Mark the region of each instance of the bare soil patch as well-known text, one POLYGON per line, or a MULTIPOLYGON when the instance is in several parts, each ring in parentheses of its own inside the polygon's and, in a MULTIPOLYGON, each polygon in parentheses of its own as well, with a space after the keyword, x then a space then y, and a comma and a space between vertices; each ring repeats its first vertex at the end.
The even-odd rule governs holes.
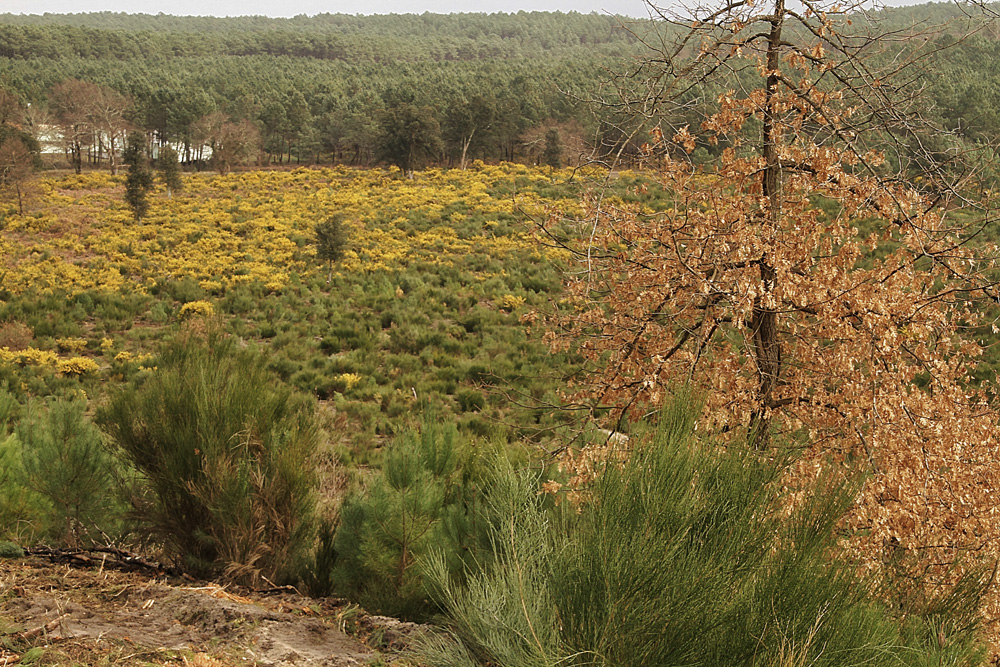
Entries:
POLYGON ((350 667, 378 661, 387 665, 398 659, 407 642, 421 628, 392 619, 370 616, 341 600, 306 598, 291 592, 265 594, 224 588, 215 584, 136 572, 123 572, 103 567, 99 558, 88 567, 52 563, 50 559, 34 556, 23 559, 0 559, 0 667, 19 664, 191 665, 201 667, 240 665, 324 667, 350 667), (373 639, 374 648, 364 642, 373 639))

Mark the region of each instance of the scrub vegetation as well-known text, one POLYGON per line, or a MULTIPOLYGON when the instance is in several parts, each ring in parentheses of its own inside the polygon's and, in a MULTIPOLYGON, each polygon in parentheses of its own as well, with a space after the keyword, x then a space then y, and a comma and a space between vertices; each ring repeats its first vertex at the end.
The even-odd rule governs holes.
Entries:
MULTIPOLYGON (((997 487, 997 258, 990 80, 970 74, 993 34, 974 16, 965 41, 927 25, 956 13, 937 6, 870 14, 857 7, 797 10, 777 1, 721 3, 714 12, 629 26, 594 15, 229 19, 93 15, 0 18, 0 278, 0 543, 4 560, 47 545, 76 552, 143 553, 183 573, 254 592, 292 590, 435 626, 405 659, 427 665, 979 665, 998 655, 1000 595, 994 577, 1000 542, 992 491, 997 487), (58 152, 44 152, 46 126, 59 136, 58 152), (917 79, 935 104, 914 106, 917 79), (958 103, 979 89, 979 115, 958 103)), ((0 576, 0 659, 45 657, 44 637, 6 629, 9 596, 0 576)))

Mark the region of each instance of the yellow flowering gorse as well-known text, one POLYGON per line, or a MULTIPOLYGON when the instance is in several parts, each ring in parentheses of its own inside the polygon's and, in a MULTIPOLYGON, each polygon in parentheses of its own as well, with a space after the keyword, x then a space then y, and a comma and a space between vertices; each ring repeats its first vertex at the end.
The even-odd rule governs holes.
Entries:
POLYGON ((183 319, 195 316, 209 317, 214 314, 214 309, 213 304, 207 301, 199 300, 186 303, 181 307, 179 315, 183 319))
POLYGON ((42 180, 42 197, 26 215, 9 215, 0 237, 0 251, 5 260, 0 286, 16 295, 32 288, 44 292, 64 290, 71 295, 85 291, 147 290, 159 281, 189 277, 217 296, 238 283, 257 283, 274 292, 288 286, 292 274, 309 275, 323 271, 312 244, 315 224, 336 213, 346 216, 351 241, 339 269, 348 273, 398 269, 416 261, 448 265, 453 257, 479 252, 499 257, 536 246, 530 225, 515 222, 507 233, 497 232, 497 217, 514 222, 526 216, 543 217, 553 208, 565 214, 579 213, 577 199, 546 200, 529 189, 516 194, 515 179, 522 183, 548 183, 569 178, 571 171, 542 170, 507 163, 463 171, 434 169, 418 173, 413 180, 391 178, 391 170, 299 169, 289 172, 258 171, 225 175, 186 175, 184 191, 171 197, 154 196, 149 214, 137 225, 122 200, 122 177, 97 172, 42 180), (488 219, 476 233, 462 235, 457 230, 471 211, 488 219))

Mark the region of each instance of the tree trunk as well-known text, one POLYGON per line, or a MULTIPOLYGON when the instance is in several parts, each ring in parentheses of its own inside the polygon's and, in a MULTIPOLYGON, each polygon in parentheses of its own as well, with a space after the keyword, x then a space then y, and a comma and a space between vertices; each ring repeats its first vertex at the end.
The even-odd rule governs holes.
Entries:
POLYGON ((463 138, 460 165, 461 170, 466 170, 467 164, 467 153, 475 132, 474 128, 467 137, 463 138))
POLYGON ((112 133, 109 137, 109 156, 110 172, 113 176, 117 174, 117 165, 115 147, 115 138, 112 133))
POLYGON ((82 173, 82 145, 77 141, 71 145, 71 156, 76 174, 78 175, 82 173))
MULTIPOLYGON (((751 322, 753 350, 758 376, 757 406, 750 418, 750 435, 753 446, 760 451, 768 446, 770 437, 770 409, 773 402, 773 392, 778 383, 781 367, 781 350, 778 332, 777 314, 769 298, 776 288, 776 272, 765 252, 760 261, 760 276, 763 293, 755 299, 751 322)), ((762 133, 762 154, 765 164, 762 176, 762 195, 767 202, 766 218, 762 230, 765 239, 772 237, 779 224, 781 215, 781 171, 775 136, 775 110, 774 98, 779 82, 775 73, 780 65, 781 32, 784 13, 784 0, 775 0, 775 9, 769 36, 767 55, 767 67, 769 72, 766 83, 762 133)))

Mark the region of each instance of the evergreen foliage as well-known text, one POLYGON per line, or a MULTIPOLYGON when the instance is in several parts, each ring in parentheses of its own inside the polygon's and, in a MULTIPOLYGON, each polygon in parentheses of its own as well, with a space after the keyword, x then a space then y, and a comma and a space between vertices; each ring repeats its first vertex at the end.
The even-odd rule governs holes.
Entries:
MULTIPOLYGON (((365 16, 323 15, 290 19, 155 16, 101 13, 38 16, 0 15, 0 53, 5 85, 34 108, 59 109, 50 91, 68 79, 84 80, 133 97, 136 103, 130 118, 138 127, 183 148, 185 162, 196 161, 201 148, 195 126, 201 117, 224 110, 236 123, 245 120, 261 128, 269 162, 306 164, 316 160, 371 164, 375 147, 375 120, 384 108, 383 91, 401 87, 415 91, 414 106, 434 108, 449 146, 449 165, 464 166, 467 157, 491 160, 525 157, 518 149, 519 135, 528 128, 572 120, 586 128, 582 139, 593 143, 600 122, 616 128, 622 120, 607 106, 596 120, 591 107, 578 101, 602 97, 600 82, 659 39, 654 33, 664 22, 629 21, 597 14, 531 12, 482 14, 365 16)), ((921 78, 935 102, 923 109, 972 141, 996 135, 998 118, 995 36, 984 29, 972 38, 959 40, 945 31, 926 40, 892 40, 898 46, 890 60, 925 48, 930 68, 921 78), (959 48, 937 51, 948 40, 961 42, 959 48)), ((966 17, 954 7, 929 5, 891 9, 866 15, 893 29, 966 17)), ((683 102, 676 128, 689 122, 689 104, 699 99, 714 99, 728 87, 741 88, 735 77, 722 87, 694 86, 683 102)), ((84 158, 100 165, 105 157, 67 135, 77 169, 84 158)), ((79 139, 88 143, 94 138, 90 128, 79 126, 79 139)), ((860 13, 852 18, 864 29, 872 27, 860 13)))
POLYGON ((0 390, 0 539, 8 539, 18 541, 33 541, 41 527, 40 498, 24 485, 24 470, 21 444, 16 435, 12 434, 12 428, 17 422, 20 406, 15 398, 7 390, 0 390))
POLYGON ((562 168, 562 146, 558 130, 551 128, 545 133, 545 141, 542 156, 543 163, 554 168, 562 168))
POLYGON ((24 556, 24 551, 20 546, 13 542, 4 540, 0 540, 0 559, 7 559, 20 558, 24 556))
POLYGON ((160 175, 169 195, 179 192, 183 189, 183 182, 181 178, 177 152, 170 146, 165 145, 160 147, 157 161, 157 165, 160 175))
POLYGON ((132 211, 136 222, 140 221, 146 214, 149 206, 148 195, 153 186, 153 176, 150 170, 144 142, 138 134, 129 135, 128 144, 123 154, 123 161, 127 166, 124 197, 127 204, 132 211))
POLYGON ((222 18, 94 12, 89 13, 30 15, 0 14, 0 56, 15 58, 105 58, 119 61, 149 53, 189 56, 210 54, 287 56, 325 60, 355 59, 362 60, 388 59, 394 62, 506 59, 541 57, 572 58, 594 50, 620 49, 639 40, 615 15, 552 12, 369 15, 324 14, 283 19, 252 16, 222 18))
POLYGON ((224 575, 227 579, 253 585, 265 578, 287 581, 299 574, 312 541, 315 477, 310 462, 318 440, 312 405, 273 377, 255 352, 237 347, 234 341, 212 332, 202 341, 192 334, 175 341, 164 351, 155 374, 117 393, 97 414, 98 422, 121 453, 144 477, 133 491, 140 518, 185 568, 202 575, 224 575))
POLYGON ((40 518, 46 528, 44 535, 71 546, 100 542, 102 534, 112 533, 111 525, 123 514, 116 497, 114 473, 118 465, 103 444, 100 430, 85 417, 86 403, 78 400, 51 400, 44 406, 37 402, 29 404, 27 412, 20 420, 15 431, 21 447, 23 478, 20 485, 43 500, 44 512, 40 518))
POLYGON ((438 157, 444 146, 441 136, 440 127, 433 110, 429 107, 418 107, 405 101, 388 108, 380 117, 378 133, 376 140, 376 154, 379 159, 395 165, 409 177, 413 178, 413 171, 423 165, 427 160, 438 157))
POLYGON ((116 475, 120 468, 102 442, 101 434, 85 415, 86 405, 83 401, 66 399, 35 400, 23 409, 9 392, 0 390, 0 538, 26 543, 44 540, 73 547, 103 543, 105 536, 118 536, 124 512, 116 493, 116 475))
POLYGON ((453 577, 471 564, 480 525, 474 511, 478 496, 473 473, 453 425, 439 426, 426 419, 420 433, 407 432, 396 438, 384 457, 380 471, 366 492, 346 498, 341 513, 341 523, 336 538, 337 563, 333 578, 335 589, 371 611, 423 620, 436 610, 429 600, 421 561, 434 550, 441 554, 442 566, 453 577))
POLYGON ((652 665, 977 665, 984 655, 975 638, 976 610, 983 583, 971 579, 936 600, 924 600, 897 613, 876 600, 874 583, 858 577, 851 563, 837 559, 835 528, 857 485, 823 479, 789 516, 780 489, 780 468, 746 447, 717 448, 694 437, 695 409, 678 400, 653 436, 637 441, 627 461, 608 465, 593 485, 579 515, 570 507, 554 513, 538 493, 538 477, 499 460, 489 485, 485 509, 495 560, 478 571, 469 571, 466 583, 457 583, 444 556, 434 555, 428 568, 453 637, 428 641, 423 652, 428 665, 613 665, 620 667, 652 665))
POLYGON ((0 525, 2 529, 0 537, 18 540, 35 532, 37 514, 22 482, 24 474, 21 458, 21 446, 16 436, 5 431, 0 439, 0 525))
POLYGON ((318 259, 328 261, 328 267, 327 283, 331 283, 333 264, 341 259, 344 255, 348 240, 348 234, 343 222, 343 215, 335 214, 316 225, 315 232, 316 254, 318 259))

